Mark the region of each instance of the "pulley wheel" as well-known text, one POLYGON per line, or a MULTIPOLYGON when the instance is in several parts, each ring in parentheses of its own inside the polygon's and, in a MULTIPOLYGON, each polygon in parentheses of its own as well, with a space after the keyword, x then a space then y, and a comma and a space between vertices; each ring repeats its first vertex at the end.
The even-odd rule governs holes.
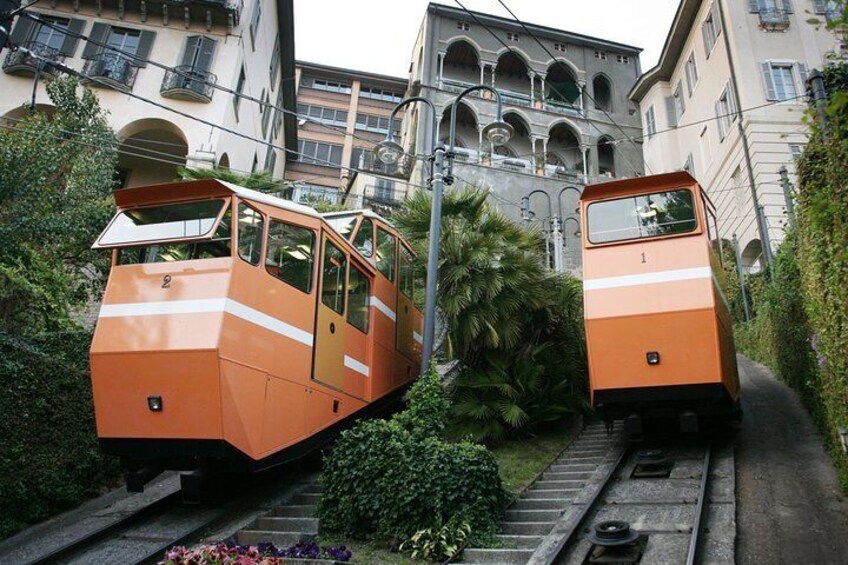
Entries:
POLYGON ((631 529, 629 523, 623 521, 614 520, 600 522, 596 524, 588 535, 589 541, 598 546, 607 547, 613 547, 634 543, 638 538, 640 534, 636 531, 631 529))

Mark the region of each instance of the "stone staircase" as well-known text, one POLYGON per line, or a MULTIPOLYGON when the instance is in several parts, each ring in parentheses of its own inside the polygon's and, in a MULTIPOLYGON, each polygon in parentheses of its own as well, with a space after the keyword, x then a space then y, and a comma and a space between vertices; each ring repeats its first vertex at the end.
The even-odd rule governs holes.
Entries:
POLYGON ((523 564, 528 561, 542 540, 549 532, 604 459, 615 440, 613 436, 608 436, 603 423, 590 423, 580 435, 540 476, 536 481, 514 501, 506 511, 500 534, 496 536, 501 548, 466 548, 463 554, 463 563, 498 565, 523 564))
POLYGON ((236 536, 237 543, 241 545, 256 545, 263 542, 269 542, 280 548, 287 548, 301 541, 309 541, 318 534, 319 520, 315 516, 316 506, 322 490, 321 484, 309 483, 299 492, 293 496, 290 504, 274 508, 268 513, 259 517, 245 529, 239 531, 236 536))

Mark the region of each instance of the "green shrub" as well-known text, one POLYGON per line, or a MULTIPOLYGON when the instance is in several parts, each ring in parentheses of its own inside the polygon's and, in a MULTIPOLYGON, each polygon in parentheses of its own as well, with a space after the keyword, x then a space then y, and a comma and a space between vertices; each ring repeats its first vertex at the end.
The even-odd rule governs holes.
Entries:
POLYGON ((0 385, 4 391, 0 398, 0 436, 2 443, 0 460, 0 538, 7 536, 26 524, 41 520, 73 505, 94 492, 109 478, 118 473, 117 462, 102 455, 96 440, 90 381, 87 371, 87 355, 91 336, 86 332, 63 332, 22 341, 0 331, 0 385))
POLYGON ((468 523, 473 539, 483 539, 496 531, 504 497, 496 461, 485 447, 469 442, 448 443, 439 436, 446 420, 447 405, 439 377, 433 370, 414 384, 408 396, 411 406, 390 420, 374 420, 361 422, 342 434, 331 453, 325 458, 322 479, 325 489, 317 506, 322 528, 358 538, 405 540, 422 530, 430 528, 440 529, 446 523, 468 523))
POLYGON ((436 560, 440 562, 451 559, 461 552, 471 531, 470 525, 466 522, 461 522, 454 519, 440 527, 426 528, 417 532, 400 546, 400 551, 409 552, 414 559, 436 560))

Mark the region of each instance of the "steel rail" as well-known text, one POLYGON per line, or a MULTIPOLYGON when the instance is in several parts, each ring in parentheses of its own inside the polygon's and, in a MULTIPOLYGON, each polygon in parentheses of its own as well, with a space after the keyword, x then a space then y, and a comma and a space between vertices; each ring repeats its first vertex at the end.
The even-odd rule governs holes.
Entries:
POLYGON ((708 445, 704 457, 702 474, 699 492, 698 504, 696 510, 687 556, 686 565, 694 565, 697 557, 700 536, 703 525, 709 484, 709 476, 711 460, 711 446, 708 445))

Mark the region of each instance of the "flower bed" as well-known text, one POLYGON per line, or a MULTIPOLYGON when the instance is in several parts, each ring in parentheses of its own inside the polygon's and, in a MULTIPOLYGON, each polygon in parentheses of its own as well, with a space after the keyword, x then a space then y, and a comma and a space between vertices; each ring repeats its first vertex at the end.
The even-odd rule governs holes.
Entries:
POLYGON ((159 565, 280 565, 284 564, 328 562, 332 563, 349 562, 352 553, 345 546, 333 547, 321 547, 314 543, 300 543, 284 549, 278 548, 273 543, 261 543, 256 546, 241 546, 229 541, 212 545, 205 545, 190 549, 180 546, 173 547, 166 552, 164 561, 159 561, 159 565))

